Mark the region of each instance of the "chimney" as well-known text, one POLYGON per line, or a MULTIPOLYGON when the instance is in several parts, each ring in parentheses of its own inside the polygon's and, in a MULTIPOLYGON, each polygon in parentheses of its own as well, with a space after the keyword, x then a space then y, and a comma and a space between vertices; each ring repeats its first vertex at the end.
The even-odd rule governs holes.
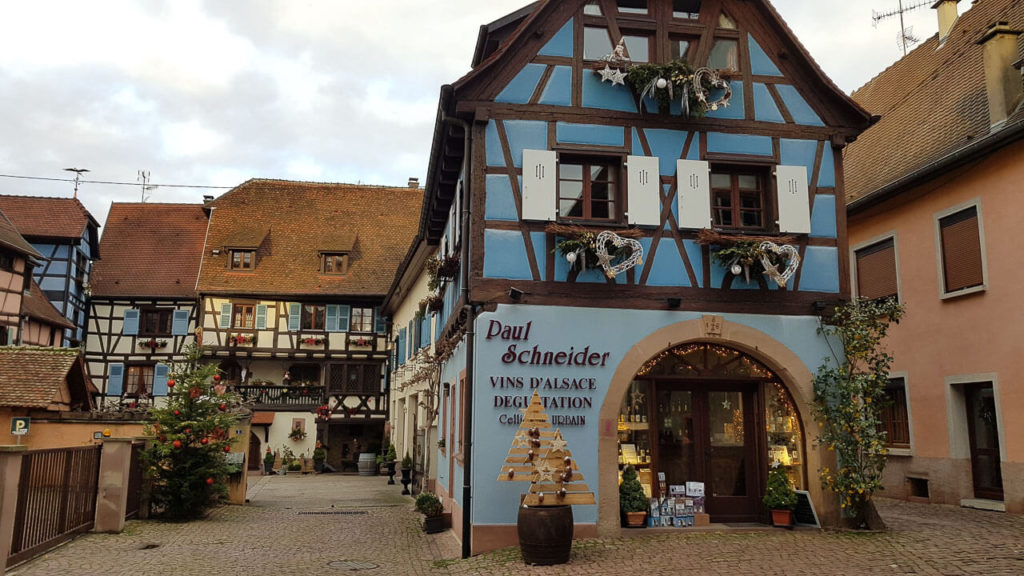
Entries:
POLYGON ((958 17, 957 5, 960 0, 939 0, 931 7, 937 11, 939 28, 939 44, 942 45, 951 31, 954 24, 958 17))
POLYGON ((989 26, 977 44, 984 47, 984 69, 990 119, 990 124, 994 126, 1006 120, 1021 101, 1024 90, 1021 75, 1013 68, 1017 57, 1017 38, 1022 32, 1010 28, 1007 22, 999 21, 989 26))
POLYGON ((408 181, 408 187, 410 188, 414 188, 418 189, 419 187, 419 181, 417 177, 410 177, 408 181))

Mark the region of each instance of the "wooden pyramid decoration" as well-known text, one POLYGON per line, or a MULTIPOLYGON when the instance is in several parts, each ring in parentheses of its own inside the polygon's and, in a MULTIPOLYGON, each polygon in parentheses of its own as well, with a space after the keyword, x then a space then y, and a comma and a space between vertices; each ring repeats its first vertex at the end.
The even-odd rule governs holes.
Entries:
POLYGON ((535 390, 529 407, 523 410, 524 416, 505 461, 499 481, 519 481, 532 483, 522 504, 530 507, 553 506, 577 504, 596 504, 593 493, 582 483, 584 479, 559 429, 552 431, 548 416, 544 410, 540 395, 535 390))

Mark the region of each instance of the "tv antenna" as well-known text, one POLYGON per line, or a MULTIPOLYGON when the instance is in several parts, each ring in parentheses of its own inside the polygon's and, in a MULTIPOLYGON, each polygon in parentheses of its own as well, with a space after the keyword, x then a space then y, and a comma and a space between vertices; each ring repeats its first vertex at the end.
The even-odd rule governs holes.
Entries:
POLYGON ((899 16, 900 22, 900 31, 898 37, 898 44, 902 47, 904 55, 906 55, 908 45, 920 42, 920 39, 914 35, 912 27, 905 27, 903 15, 905 13, 931 4, 933 0, 929 0, 921 1, 905 7, 902 0, 898 0, 898 9, 881 12, 872 11, 873 27, 877 27, 878 22, 895 16, 899 16))
POLYGON ((74 181, 74 198, 77 198, 77 194, 81 177, 82 174, 90 171, 89 169, 75 168, 65 168, 64 171, 74 172, 76 175, 74 181))
POLYGON ((150 196, 147 196, 147 192, 154 190, 159 186, 148 184, 150 177, 150 172, 147 170, 138 170, 137 181, 141 182, 141 203, 145 203, 150 196))

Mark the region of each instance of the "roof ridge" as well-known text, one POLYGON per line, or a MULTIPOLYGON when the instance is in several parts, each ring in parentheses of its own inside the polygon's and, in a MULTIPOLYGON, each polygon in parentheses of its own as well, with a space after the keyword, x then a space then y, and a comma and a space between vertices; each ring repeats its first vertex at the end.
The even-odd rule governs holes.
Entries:
POLYGON ((78 356, 81 351, 77 348, 52 347, 40 346, 20 346, 8 345, 6 346, 0 346, 0 352, 44 352, 58 355, 78 356))

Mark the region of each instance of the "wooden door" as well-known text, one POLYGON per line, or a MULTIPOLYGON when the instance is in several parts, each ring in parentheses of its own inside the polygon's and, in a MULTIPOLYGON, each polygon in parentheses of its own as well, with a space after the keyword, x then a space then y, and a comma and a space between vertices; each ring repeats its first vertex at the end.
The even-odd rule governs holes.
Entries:
POLYGON ((990 383, 968 385, 965 390, 972 472, 975 497, 1000 501, 1004 499, 1001 471, 999 437, 996 415, 996 408, 993 387, 990 383))

